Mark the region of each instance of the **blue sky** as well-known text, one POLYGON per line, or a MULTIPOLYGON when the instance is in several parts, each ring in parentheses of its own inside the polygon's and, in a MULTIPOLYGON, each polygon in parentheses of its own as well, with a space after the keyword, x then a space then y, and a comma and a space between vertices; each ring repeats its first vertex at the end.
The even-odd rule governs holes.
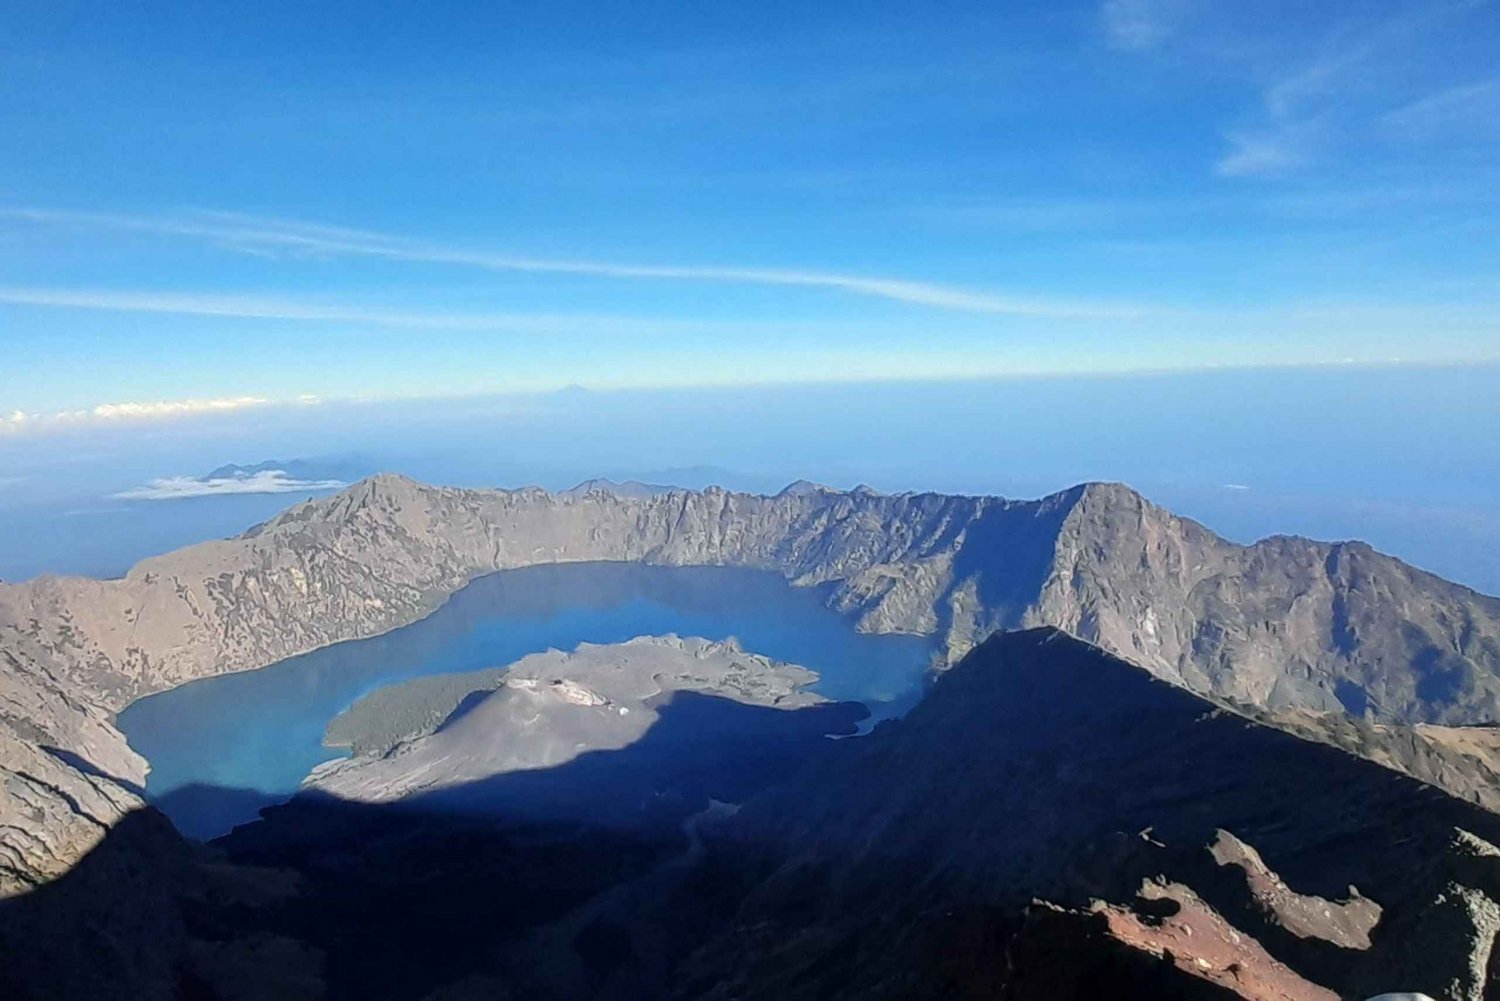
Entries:
POLYGON ((1470 363, 1500 358, 1500 176, 1500 6, 1482 2, 1277 3, 1120 0, 1023 4, 416 4, 78 4, 13 0, 0 18, 0 406, 6 432, 29 433, 50 423, 174 416, 266 402, 442 396, 539 389, 1100 372, 1231 366, 1470 363))

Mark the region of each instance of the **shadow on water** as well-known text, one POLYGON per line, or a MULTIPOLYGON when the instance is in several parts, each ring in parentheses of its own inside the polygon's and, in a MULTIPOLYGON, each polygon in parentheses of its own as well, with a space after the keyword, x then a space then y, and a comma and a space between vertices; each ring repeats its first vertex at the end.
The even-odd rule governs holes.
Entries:
MULTIPOLYGON (((611 889, 642 879, 684 857, 694 840, 689 820, 716 802, 737 803, 796 773, 834 744, 826 735, 853 732, 866 710, 857 704, 834 703, 793 710, 752 706, 701 694, 675 693, 640 740, 622 749, 587 753, 554 768, 513 773, 388 805, 359 804, 311 794, 263 810, 263 818, 204 846, 185 842, 153 808, 128 815, 71 872, 44 887, 0 904, 0 996, 7 999, 197 997, 423 998, 444 985, 469 980, 482 997, 509 997, 490 977, 514 983, 517 967, 506 951, 535 931, 611 889)), ((616 977, 633 958, 629 933, 595 924, 568 935, 559 955, 533 954, 523 963, 533 996, 544 997, 551 981, 573 984, 577 977, 616 977)), ((265 794, 197 785, 176 791, 199 811, 242 811, 265 794)), ((700 931, 684 927, 674 933, 674 955, 699 940, 700 931)), ((674 926, 689 916, 663 915, 674 926)))
POLYGON ((251 789, 225 787, 196 783, 179 787, 152 801, 152 805, 165 814, 185 837, 196 840, 207 840, 259 816, 264 809, 286 802, 287 795, 251 789))

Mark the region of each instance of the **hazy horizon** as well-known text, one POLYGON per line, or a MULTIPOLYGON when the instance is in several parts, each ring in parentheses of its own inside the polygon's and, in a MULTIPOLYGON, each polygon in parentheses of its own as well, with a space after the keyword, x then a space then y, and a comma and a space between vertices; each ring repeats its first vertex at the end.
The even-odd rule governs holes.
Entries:
POLYGON ((839 486, 1036 496, 1088 479, 1117 479, 1241 542, 1274 532, 1358 538, 1490 593, 1498 592, 1500 275, 1500 81, 1492 67, 1500 23, 1487 2, 1217 5, 1184 0, 1071 0, 1038 6, 950 5, 930 19, 895 4, 728 7, 446 4, 371 13, 364 5, 109 9, 17 2, 1 10, 0 115, 16 154, 0 161, 0 517, 15 541, 0 557, 0 576, 64 569, 113 574, 148 552, 240 530, 321 482, 345 481, 350 468, 389 468, 441 483, 565 486, 596 476, 701 481, 704 470, 757 490, 805 477, 839 486), (333 459, 304 476, 206 487, 195 481, 224 463, 333 459))
POLYGON ((799 478, 849 487, 1035 497, 1090 480, 1124 481, 1158 503, 1241 543, 1275 533, 1367 541, 1416 565, 1488 593, 1500 593, 1500 557, 1490 543, 1500 529, 1500 447, 1489 430, 1500 425, 1500 398, 1488 392, 1497 371, 1474 367, 1413 369, 1324 367, 1098 377, 612 391, 585 390, 481 398, 265 408, 249 423, 232 414, 132 420, 0 439, 0 516, 18 529, 0 560, 0 577, 16 579, 47 571, 115 576, 143 557, 203 539, 233 535, 320 489, 317 480, 345 482, 382 470, 444 485, 564 488, 595 477, 772 492, 799 478), (287 481, 206 486, 200 480, 221 465, 306 461, 287 481))

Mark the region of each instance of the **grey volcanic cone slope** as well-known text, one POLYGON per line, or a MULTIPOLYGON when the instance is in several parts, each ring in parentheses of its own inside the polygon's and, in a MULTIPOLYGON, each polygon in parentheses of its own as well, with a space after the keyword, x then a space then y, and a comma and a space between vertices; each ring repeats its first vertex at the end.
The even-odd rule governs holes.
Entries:
POLYGON ((975 988, 1015 967, 1007 939, 1018 930, 995 915, 1017 915, 1036 896, 1073 909, 1142 897, 1177 901, 1166 908, 1143 908, 1146 927, 1184 907, 1206 905, 1221 915, 1220 933, 1257 939, 1279 963, 1341 996, 1365 997, 1395 987, 1451 998, 1480 998, 1500 915, 1500 817, 1366 761, 1244 719, 1054 629, 996 635, 940 681, 920 706, 861 740, 840 742, 814 767, 746 804, 712 839, 713 855, 735 869, 758 855, 764 867, 720 938, 692 963, 714 998, 813 998, 981 996, 975 988))
MULTIPOLYGON (((822 703, 822 697, 802 689, 818 678, 806 669, 746 653, 736 643, 670 636, 637 638, 618 644, 582 644, 570 654, 555 650, 529 655, 498 676, 480 671, 480 678, 494 678, 490 690, 470 692, 462 713, 445 712, 440 726, 419 728, 377 751, 334 760, 317 767, 304 785, 349 801, 384 802, 487 779, 507 772, 555 767, 591 751, 621 749, 641 739, 659 719, 656 707, 678 691, 698 692, 749 704, 792 709, 822 703)), ((380 727, 403 715, 403 687, 419 706, 431 679, 382 691, 380 727)))
MULTIPOLYGON (((564 496, 537 490, 468 490, 432 487, 384 474, 330 497, 304 502, 236 539, 210 542, 144 561, 119 581, 49 577, 0 587, 0 689, 8 706, 39 705, 37 712, 0 712, 0 732, 20 747, 38 746, 27 725, 55 734, 67 780, 32 783, 32 789, 110 783, 109 797, 134 799, 110 774, 131 781, 140 767, 106 717, 134 699, 199 677, 259 667, 330 643, 378 634, 422 617, 477 574, 544 563, 599 560, 675 565, 727 565, 775 570, 797 585, 827 585, 830 602, 867 631, 937 634, 951 663, 996 629, 1053 624, 1138 662, 1159 676, 1202 692, 1267 706, 1327 710, 1346 706, 1386 722, 1474 723, 1494 720, 1500 703, 1500 603, 1359 546, 1279 538, 1241 548, 1153 505, 1123 486, 1091 484, 1028 503, 996 498, 797 489, 771 497, 711 490, 621 495, 602 488, 564 496)), ((74 835, 41 849, 25 834, 40 814, 46 827, 94 831, 106 814, 74 808, 77 796, 35 790, 24 802, 8 790, 0 800, 0 892, 31 884, 64 864, 74 835)), ((0 761, 8 776, 34 773, 16 750, 0 761)))

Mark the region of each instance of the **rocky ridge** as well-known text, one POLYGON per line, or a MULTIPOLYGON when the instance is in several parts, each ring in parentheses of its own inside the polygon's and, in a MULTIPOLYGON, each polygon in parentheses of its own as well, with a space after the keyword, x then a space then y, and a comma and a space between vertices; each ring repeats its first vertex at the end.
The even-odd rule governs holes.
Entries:
POLYGON ((1314 711, 1294 708, 1268 709, 1237 703, 1233 708, 1241 714, 1303 738, 1335 747, 1438 787, 1454 796, 1500 813, 1500 728, 1489 724, 1454 727, 1426 724, 1404 725, 1378 723, 1334 711, 1314 711))
POLYGON ((710 855, 728 870, 754 872, 730 920, 685 968, 678 996, 699 998, 1066 997, 1367 997, 1394 989, 1478 1001, 1499 985, 1492 959, 1500 911, 1500 817, 1366 761, 1237 716, 1059 631, 1041 629, 997 635, 977 649, 912 712, 861 740, 837 743, 815 766, 755 799, 710 833, 710 855), (1095 963, 1116 979, 1107 992, 1088 979, 1095 963))
POLYGON ((544 563, 599 560, 675 565, 728 565, 774 570, 796 585, 827 587, 829 602, 867 630, 940 636, 943 667, 995 630, 1052 624, 1133 660, 1157 675, 1193 690, 1261 706, 1343 711, 1390 723, 1466 724, 1493 721, 1500 704, 1500 603, 1359 545, 1276 537, 1242 548, 1116 484, 1088 484, 1036 501, 829 490, 809 484, 768 497, 719 490, 615 493, 603 486, 564 496, 537 489, 472 490, 432 487, 381 474, 333 496, 299 504, 238 538, 205 543, 144 561, 119 580, 46 577, 0 588, 0 694, 11 708, 1 714, 7 795, 0 805, 0 891, 23 889, 65 865, 109 811, 84 806, 91 796, 133 806, 141 768, 108 716, 137 697, 207 675, 252 669, 334 642, 377 634, 421 618, 477 574, 544 563), (37 742, 30 727, 57 743, 46 764, 23 758, 37 742))

